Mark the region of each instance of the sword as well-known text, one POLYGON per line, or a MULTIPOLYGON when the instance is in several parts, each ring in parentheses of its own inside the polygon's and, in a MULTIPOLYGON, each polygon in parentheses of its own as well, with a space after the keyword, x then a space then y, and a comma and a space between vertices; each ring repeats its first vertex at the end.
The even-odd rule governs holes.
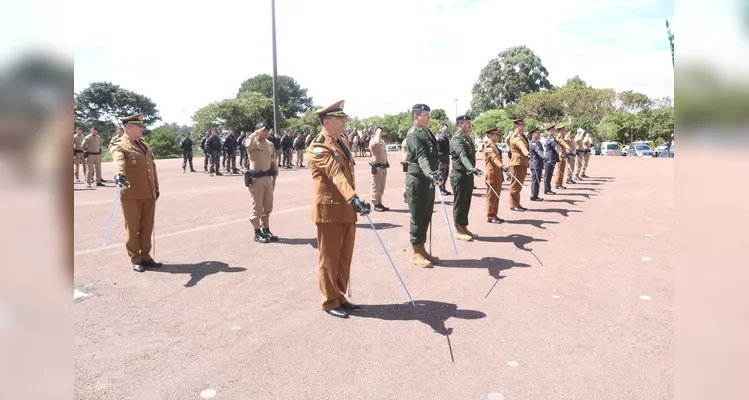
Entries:
POLYGON ((415 307, 415 304, 412 298, 410 293, 407 288, 392 259, 384 244, 377 231, 368 213, 366 215, 369 223, 374 232, 384 251, 401 283, 409 298, 413 306, 415 307))
POLYGON ((108 226, 103 243, 103 247, 106 246, 111 228, 114 216, 117 206, 117 201, 119 198, 121 190, 121 187, 118 186, 118 189, 115 198, 112 211, 109 222, 108 226))
POLYGON ((446 208, 443 198, 442 193, 438 191, 443 209, 446 219, 447 224, 454 249, 456 255, 458 255, 458 252, 453 233, 446 208))
POLYGON ((523 185, 513 174, 508 171, 508 175, 509 175, 520 185, 522 189, 532 197, 534 196, 523 186, 523 185))
POLYGON ((493 187, 486 179, 483 175, 482 178, 488 186, 494 193, 499 199, 500 196, 493 187))

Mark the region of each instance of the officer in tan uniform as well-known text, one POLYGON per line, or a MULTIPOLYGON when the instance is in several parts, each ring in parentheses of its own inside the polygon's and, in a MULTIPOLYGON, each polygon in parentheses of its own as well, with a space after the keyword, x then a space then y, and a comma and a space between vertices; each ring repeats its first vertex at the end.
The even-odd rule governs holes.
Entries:
POLYGON ((88 170, 87 179, 87 187, 90 188, 93 181, 94 173, 95 171, 96 179, 96 186, 106 186, 102 183, 101 172, 101 139, 96 128, 90 128, 90 134, 85 137, 80 147, 87 153, 87 166, 88 170))
POLYGON ((486 198, 486 204, 487 222, 499 224, 505 221, 498 217, 499 198, 497 194, 501 194, 502 184, 504 180, 503 173, 508 171, 507 167, 503 165, 502 158, 502 152, 497 143, 499 136, 500 128, 496 127, 485 131, 487 140, 486 146, 484 150, 484 158, 486 171, 485 178, 490 185, 497 193, 496 195, 491 188, 487 187, 486 198))
POLYGON ((265 122, 259 122, 254 133, 245 142, 245 147, 249 161, 249 170, 245 172, 245 182, 252 196, 252 203, 251 222, 255 231, 255 241, 261 243, 267 243, 279 240, 269 229, 269 217, 273 207, 274 178, 277 173, 275 149, 273 143, 268 140, 269 130, 265 122))
POLYGON ((511 136, 509 142, 509 150, 511 157, 509 164, 509 174, 515 177, 510 186, 510 206, 512 211, 525 211, 528 209, 521 206, 520 201, 520 193, 522 189, 522 184, 524 183, 529 165, 529 145, 528 140, 524 134, 524 118, 514 119, 515 131, 511 136))
POLYGON ((370 162, 371 170, 373 178, 372 189, 372 202, 375 211, 389 211, 389 208, 382 205, 382 197, 385 187, 387 175, 387 171, 389 164, 387 157, 386 144, 385 140, 387 136, 387 132, 382 127, 374 126, 372 134, 372 138, 370 139, 369 146, 372 157, 372 162, 370 162))
POLYGON ((126 234, 126 248, 134 270, 138 272, 143 272, 145 267, 162 267, 161 263, 155 262, 150 255, 152 246, 151 239, 154 227, 156 201, 160 195, 158 177, 153 153, 148 145, 141 140, 143 132, 143 114, 138 114, 120 119, 124 125, 125 132, 118 142, 114 145, 112 153, 115 183, 122 189, 120 197, 121 207, 124 215, 126 234))
POLYGON ((80 182, 80 177, 79 172, 81 164, 83 167, 83 173, 85 178, 87 178, 87 169, 86 165, 84 161, 84 152, 82 148, 82 144, 84 139, 83 132, 83 128, 77 128, 74 137, 74 174, 76 182, 80 182))
POLYGON ((584 153, 582 157, 583 163, 580 175, 581 178, 588 178, 586 172, 588 164, 590 157, 592 146, 593 143, 589 133, 583 130, 582 142, 584 149, 584 153))
POLYGON ((577 133, 574 139, 576 145, 578 157, 579 157, 573 180, 579 181, 583 179, 580 176, 583 168, 585 152, 586 148, 583 139, 584 135, 584 131, 582 128, 578 128, 577 133))
POLYGON ((570 157, 570 148, 566 141, 565 142, 564 137, 566 130, 566 126, 562 125, 557 126, 558 132, 555 138, 560 148, 560 158, 555 175, 555 189, 568 189, 563 186, 564 181, 563 180, 566 168, 567 159, 570 157))
POLYGON ((342 137, 348 116, 343 110, 344 100, 314 112, 320 119, 322 126, 321 133, 314 138, 307 150, 314 184, 312 204, 312 221, 316 224, 319 254, 318 275, 322 297, 321 306, 324 311, 333 316, 346 319, 349 311, 359 309, 358 305, 348 302, 344 295, 349 283, 349 276, 355 240, 357 213, 364 215, 371 211, 371 205, 359 199, 355 190, 354 160, 348 141, 342 137))
POLYGON ((569 148, 569 153, 567 168, 565 172, 565 183, 570 184, 577 184, 573 179, 574 176, 576 163, 578 162, 577 155, 577 146, 574 137, 573 133, 570 129, 564 137, 564 140, 567 144, 569 148))

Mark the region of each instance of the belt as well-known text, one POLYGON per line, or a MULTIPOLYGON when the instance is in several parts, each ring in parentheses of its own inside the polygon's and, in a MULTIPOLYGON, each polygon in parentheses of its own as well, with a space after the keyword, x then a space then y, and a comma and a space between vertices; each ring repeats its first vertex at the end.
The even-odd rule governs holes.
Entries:
POLYGON ((265 171, 257 170, 249 170, 248 173, 251 177, 256 178, 258 178, 268 176, 272 176, 272 169, 270 170, 265 171))
POLYGON ((102 153, 100 152, 87 152, 89 156, 90 155, 99 155, 102 153))
POLYGON ((74 153, 82 153, 85 151, 78 149, 74 149, 74 153))

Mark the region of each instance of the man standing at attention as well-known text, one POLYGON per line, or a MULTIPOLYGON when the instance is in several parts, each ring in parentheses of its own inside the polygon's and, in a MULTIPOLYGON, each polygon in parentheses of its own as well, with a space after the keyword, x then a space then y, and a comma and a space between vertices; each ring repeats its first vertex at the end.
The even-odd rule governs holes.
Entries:
POLYGON ((80 147, 88 154, 87 167, 87 187, 91 189, 91 185, 94 181, 94 172, 96 177, 96 186, 106 186, 102 183, 101 170, 101 150, 102 146, 101 139, 96 128, 90 128, 90 134, 85 137, 80 147))
POLYGON ((556 127, 553 123, 547 129, 547 136, 544 145, 545 156, 544 175, 544 193, 547 195, 555 195, 556 193, 551 190, 551 182, 556 164, 560 159, 560 148, 556 140, 556 136, 557 132, 556 127))
POLYGON ((126 234, 126 247, 134 271, 143 272, 145 267, 161 267, 162 263, 157 263, 151 258, 150 253, 152 247, 151 238, 153 232, 155 217, 155 204, 160 195, 158 177, 153 154, 148 145, 141 140, 143 132, 143 113, 119 119, 125 126, 125 132, 118 143, 114 145, 112 153, 114 172, 114 180, 118 187, 122 189, 120 197, 121 207, 124 215, 126 234))
POLYGON ((84 178, 87 178, 87 168, 84 162, 84 152, 82 148, 82 143, 84 139, 83 134, 83 128, 77 128, 74 137, 74 174, 76 182, 80 182, 80 176, 79 174, 80 166, 83 165, 83 172, 84 178))
POLYGON ((486 179, 492 188, 487 187, 486 198, 487 222, 499 224, 505 221, 498 217, 499 198, 498 194, 501 194, 502 185, 504 178, 502 173, 508 171, 507 167, 503 165, 502 158, 502 152, 497 143, 499 136, 500 128, 492 128, 486 131, 488 142, 484 152, 484 157, 486 168, 486 179), (497 194, 492 190, 493 187, 497 194))
POLYGON ((246 173, 246 179, 252 198, 251 222, 255 232, 254 241, 261 243, 267 243, 279 240, 269 229, 269 216, 272 211, 274 197, 273 176, 277 174, 275 151, 273 144, 268 140, 269 130, 264 122, 259 122, 256 126, 256 131, 246 141, 246 150, 249 161, 249 169, 246 173))
POLYGON ((472 128, 471 118, 465 115, 457 117, 456 122, 458 131, 454 135, 449 144, 453 167, 450 173, 451 186, 454 191, 454 199, 453 208, 454 224, 456 229, 455 238, 460 240, 471 241, 479 236, 467 230, 469 213, 474 185, 474 175, 481 175, 482 171, 475 166, 475 146, 471 136, 472 128))
POLYGON ((322 125, 321 133, 316 136, 308 149, 311 173, 314 183, 312 206, 312 221, 316 224, 319 254, 318 272, 319 286, 322 293, 321 307, 327 314, 340 318, 348 318, 348 312, 359 309, 359 305, 348 302, 344 295, 349 284, 350 269, 355 241, 357 214, 367 215, 371 210, 371 206, 358 198, 355 189, 354 161, 347 140, 342 137, 348 116, 343 110, 344 101, 342 100, 315 112, 322 125))
POLYGON ((527 174, 529 163, 529 144, 524 134, 524 121, 522 117, 513 121, 515 129, 509 140, 509 150, 511 157, 509 164, 509 174, 515 177, 510 186, 510 206, 512 211, 524 211, 528 210, 520 205, 520 193, 527 174))
POLYGON ((448 125, 444 122, 440 124, 440 129, 437 135, 438 164, 439 170, 442 175, 443 182, 439 189, 442 195, 452 195, 445 187, 449 172, 451 154, 450 151, 450 139, 448 135, 448 125))
POLYGON ((425 104, 417 104, 412 107, 413 126, 408 130, 406 137, 407 153, 406 199, 410 213, 410 241, 412 245, 412 261, 415 265, 428 268, 433 266, 433 263, 439 262, 439 258, 427 253, 424 244, 434 208, 435 186, 443 183, 441 174, 438 169, 437 142, 436 137, 427 127, 430 120, 430 108, 425 104))
POLYGON ((386 140, 387 134, 382 127, 375 126, 369 144, 372 160, 370 163, 373 180, 372 187, 372 203, 374 206, 374 210, 380 212, 390 210, 382 204, 382 196, 384 192, 389 164, 387 157, 386 140))

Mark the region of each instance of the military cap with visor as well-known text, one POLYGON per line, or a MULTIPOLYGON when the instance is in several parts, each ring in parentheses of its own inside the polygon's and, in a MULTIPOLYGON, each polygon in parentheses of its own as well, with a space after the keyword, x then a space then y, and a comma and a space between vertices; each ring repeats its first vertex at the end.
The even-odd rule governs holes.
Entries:
POLYGON ((129 117, 120 118, 120 121, 124 124, 130 124, 144 126, 143 122, 144 114, 135 114, 137 115, 127 116, 129 117))
POLYGON ((330 117, 348 118, 349 116, 343 111, 345 100, 341 100, 321 109, 313 112, 321 118, 332 116, 330 117))
POLYGON ((469 116, 465 115, 461 115, 456 118, 456 124, 459 124, 465 121, 471 121, 471 119, 469 116))
POLYGON ((425 104, 415 104, 412 108, 412 113, 426 111, 426 112, 430 112, 431 110, 429 106, 425 104))

